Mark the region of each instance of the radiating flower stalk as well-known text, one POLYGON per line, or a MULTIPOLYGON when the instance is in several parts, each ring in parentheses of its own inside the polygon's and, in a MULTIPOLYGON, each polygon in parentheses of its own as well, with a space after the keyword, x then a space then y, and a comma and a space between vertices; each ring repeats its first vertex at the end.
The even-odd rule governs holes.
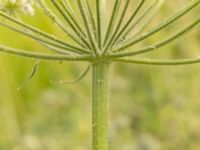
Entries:
MULTIPOLYGON (((143 10, 147 0, 140 0, 131 13, 126 12, 131 6, 130 4, 132 0, 114 0, 113 7, 106 29, 105 26, 105 16, 101 14, 107 10, 105 10, 106 0, 75 0, 80 12, 75 11, 71 5, 70 0, 49 0, 60 14, 59 18, 43 0, 32 1, 30 0, 1 0, 0 10, 0 25, 38 41, 42 45, 46 47, 51 51, 55 52, 55 54, 50 54, 38 53, 9 47, 1 45, 0 50, 2 52, 8 53, 29 58, 40 60, 64 61, 89 62, 92 67, 92 74, 93 80, 92 85, 93 103, 92 107, 93 119, 92 125, 93 131, 93 150, 109 150, 108 129, 108 99, 109 65, 114 62, 118 62, 151 65, 182 65, 198 63, 200 62, 200 57, 183 59, 163 60, 146 58, 142 59, 134 57, 134 56, 152 51, 155 51, 172 42, 199 25, 200 21, 200 16, 197 16, 196 20, 190 20, 190 23, 175 33, 151 45, 140 48, 130 48, 136 44, 142 42, 146 39, 151 37, 162 30, 173 24, 195 8, 200 4, 200 0, 193 0, 189 2, 182 8, 167 18, 161 21, 153 28, 144 30, 157 13, 164 2, 164 0, 154 0, 143 10), (47 16, 70 38, 75 42, 72 43, 54 36, 30 25, 21 20, 17 19, 10 14, 14 15, 19 11, 33 15, 34 11, 33 7, 33 3, 37 3, 47 16), (4 21, 6 20, 12 22, 12 25, 4 21), (95 8, 93 8, 91 2, 95 4, 95 8), (136 32, 131 32, 136 28, 136 32)), ((85 75, 87 71, 83 74, 85 75)))

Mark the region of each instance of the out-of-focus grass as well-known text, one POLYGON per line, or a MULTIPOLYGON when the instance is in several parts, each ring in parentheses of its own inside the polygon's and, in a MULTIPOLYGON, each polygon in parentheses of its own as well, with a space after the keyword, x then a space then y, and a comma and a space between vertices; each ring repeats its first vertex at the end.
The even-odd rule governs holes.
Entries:
MULTIPOLYGON (((52 62, 42 62, 35 76, 25 87, 18 91, 17 88, 29 74, 34 63, 34 61, 4 54, 0 54, 0 150, 64 150, 68 149, 79 150, 83 150, 90 149, 91 137, 91 104, 90 93, 91 77, 89 75, 77 84, 71 85, 54 85, 50 84, 49 80, 58 80, 60 79, 73 80, 86 68, 87 64, 66 63, 52 62)), ((169 67, 118 64, 113 67, 111 78, 110 110, 110 141, 112 150, 197 150, 200 146, 200 97, 200 84, 199 79, 200 69, 199 65, 169 67)), ((197 29, 191 33, 159 51, 144 55, 158 58, 193 57, 199 56, 200 38, 200 31, 197 29)), ((43 50, 37 43, 24 37, 4 29, 0 26, 0 43, 3 44, 33 50, 43 50)), ((55 30, 55 26, 44 17, 38 9, 35 17, 23 18, 29 22, 42 29, 60 36, 66 38, 62 32, 55 30)), ((171 33, 190 22, 191 18, 195 18, 199 11, 199 7, 173 27, 168 28, 166 32, 163 32, 148 40, 144 44, 148 44, 166 36, 169 32, 171 33)), ((173 1, 171 0, 166 2, 162 9, 155 19, 151 26, 183 5, 187 1, 173 1)))

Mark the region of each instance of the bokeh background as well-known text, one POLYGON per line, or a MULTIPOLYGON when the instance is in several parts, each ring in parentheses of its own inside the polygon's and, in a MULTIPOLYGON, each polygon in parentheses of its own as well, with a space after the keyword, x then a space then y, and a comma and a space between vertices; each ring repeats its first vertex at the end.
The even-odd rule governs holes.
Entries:
MULTIPOLYGON (((34 78, 30 81, 19 91, 17 89, 23 82, 31 72, 35 60, 26 59, 1 53, 0 56, 0 150, 87 150, 91 149, 91 72, 82 80, 78 83, 69 85, 56 84, 51 84, 49 80, 74 80, 84 71, 88 64, 87 63, 51 62, 45 61, 41 62, 34 78)), ((184 66, 152 66, 116 63, 112 65, 110 75, 110 136, 111 150, 199 150, 200 144, 200 64, 184 66)), ((140 56, 140 57, 163 58, 179 58, 200 57, 200 33, 199 26, 191 32, 183 37, 178 39, 173 43, 157 51, 140 56)), ((48 52, 36 42, 28 38, 8 30, 0 26, 0 44, 30 50, 48 52)), ((35 26, 43 30, 56 35, 64 39, 69 40, 43 13, 40 8, 36 8, 35 16, 19 15, 18 17, 35 26)), ((160 40, 195 20, 199 15, 200 6, 172 26, 143 42, 140 46, 148 45, 160 40)), ((182 7, 191 0, 166 0, 161 9, 146 30, 154 26, 163 19, 182 7)), ((109 16, 112 1, 108 0, 106 16, 109 16)), ((133 1, 132 4, 134 8, 134 4, 139 1, 133 1)))

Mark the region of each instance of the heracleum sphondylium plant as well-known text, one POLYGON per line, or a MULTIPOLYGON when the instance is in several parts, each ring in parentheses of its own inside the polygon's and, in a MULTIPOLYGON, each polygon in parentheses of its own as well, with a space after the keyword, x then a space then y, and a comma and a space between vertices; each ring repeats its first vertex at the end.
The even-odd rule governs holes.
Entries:
MULTIPOLYGON (((92 94, 93 103, 92 108, 93 120, 92 124, 93 130, 93 150, 108 150, 108 97, 109 65, 114 62, 120 62, 137 64, 156 65, 183 65, 196 63, 200 63, 200 58, 167 60, 141 59, 134 57, 135 56, 144 53, 157 50, 162 47, 172 42, 186 33, 195 27, 200 23, 200 18, 198 15, 195 21, 190 20, 189 24, 179 30, 172 35, 161 40, 154 44, 137 49, 131 47, 154 35, 174 23, 192 10, 200 4, 200 0, 192 0, 174 14, 165 19, 160 21, 156 26, 144 32, 144 30, 159 10, 160 6, 166 1, 162 0, 154 0, 144 8, 146 0, 141 0, 133 6, 129 4, 134 0, 114 0, 114 1, 107 27, 103 26, 107 18, 103 15, 107 10, 105 9, 106 2, 112 1, 112 0, 75 0, 76 5, 79 9, 79 13, 73 10, 70 0, 49 0, 60 14, 60 16, 55 15, 51 9, 46 5, 46 1, 40 0, 31 1, 25 0, 1 0, 0 9, 0 17, 1 15, 0 25, 31 38, 37 41, 51 51, 55 52, 55 54, 47 54, 31 52, 24 50, 12 48, 0 45, 0 51, 3 52, 25 57, 40 60, 76 61, 77 62, 86 61, 90 63, 92 67, 92 75, 93 79, 92 86, 92 94), (68 36, 75 42, 69 42, 66 40, 56 37, 30 25, 15 17, 17 10, 33 15, 34 11, 33 7, 34 3, 40 6, 44 13, 68 36), (91 6, 95 3, 95 9, 91 6), (134 28, 138 29, 132 32, 134 28), (129 8, 132 12, 128 12, 129 8), (12 25, 8 23, 8 21, 12 23, 12 25)), ((89 69, 82 75, 84 76, 89 69)))

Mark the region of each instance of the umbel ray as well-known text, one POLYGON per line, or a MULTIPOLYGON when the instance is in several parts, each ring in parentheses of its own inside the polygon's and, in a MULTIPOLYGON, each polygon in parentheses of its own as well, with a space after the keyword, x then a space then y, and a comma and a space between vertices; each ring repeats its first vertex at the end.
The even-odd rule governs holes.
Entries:
MULTIPOLYGON (((113 0, 113 4, 110 17, 109 16, 107 27, 103 26, 107 19, 102 13, 106 11, 104 6, 106 2, 105 0, 76 0, 74 1, 79 11, 73 9, 70 0, 48 0, 54 7, 57 12, 56 13, 46 4, 47 0, 36 0, 35 3, 37 3, 49 19, 69 37, 74 42, 70 42, 43 31, 28 24, 12 15, 5 11, 0 11, 0 25, 13 31, 28 37, 36 41, 49 50, 54 52, 54 54, 38 53, 9 47, 1 45, 0 50, 2 52, 39 60, 65 61, 88 62, 91 64, 93 81, 92 84, 93 103, 92 107, 93 121, 93 150, 108 150, 108 96, 108 78, 109 64, 116 62, 151 65, 182 65, 198 63, 200 62, 200 57, 195 58, 177 59, 154 59, 146 58, 142 59, 135 56, 145 53, 158 50, 179 38, 199 25, 200 21, 200 16, 197 15, 197 17, 179 30, 172 34, 149 46, 138 48, 133 48, 133 46, 151 37, 175 23, 194 9, 199 7, 200 0, 192 0, 180 9, 165 19, 161 20, 157 25, 149 29, 147 28, 150 23, 158 13, 162 5, 167 2, 163 0, 153 0, 147 5, 148 0, 141 0, 133 6, 131 5, 133 0, 113 0), (59 16, 55 14, 59 12, 59 16)), ((88 68, 83 74, 83 76, 88 72, 88 68)))

